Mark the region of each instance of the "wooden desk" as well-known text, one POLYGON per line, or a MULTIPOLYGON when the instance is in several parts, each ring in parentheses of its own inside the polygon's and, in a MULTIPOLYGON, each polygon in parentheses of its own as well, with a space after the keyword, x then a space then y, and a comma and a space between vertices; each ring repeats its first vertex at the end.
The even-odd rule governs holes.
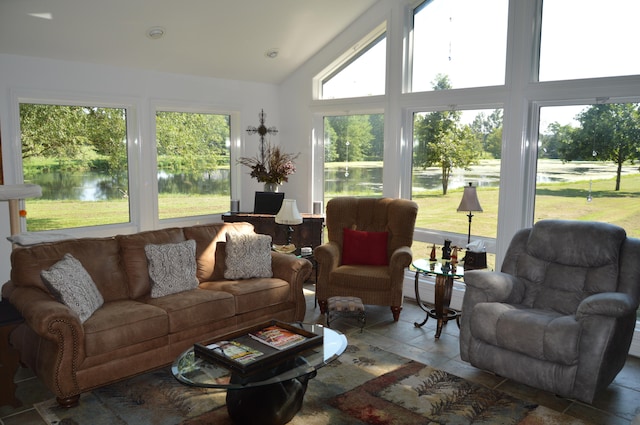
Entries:
MULTIPOLYGON (((288 226, 275 223, 275 215, 244 213, 223 213, 221 219, 225 222, 249 222, 254 226, 256 233, 271 235, 274 244, 282 245, 286 243, 288 226)), ((293 226, 292 243, 299 247, 309 247, 314 248, 322 244, 322 239, 324 220, 324 215, 303 214, 303 224, 293 226)))

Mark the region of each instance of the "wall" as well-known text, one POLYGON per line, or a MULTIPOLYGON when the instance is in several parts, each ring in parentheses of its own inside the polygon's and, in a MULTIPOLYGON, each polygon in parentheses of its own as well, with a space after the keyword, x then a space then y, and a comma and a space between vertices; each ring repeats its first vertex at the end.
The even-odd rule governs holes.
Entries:
MULTIPOLYGON (((145 179, 141 183, 141 187, 155 184, 154 173, 147 160, 153 155, 153 141, 150 134, 154 116, 152 106, 158 104, 167 104, 219 109, 238 112, 241 129, 258 125, 258 114, 262 108, 268 115, 268 124, 279 128, 278 87, 274 85, 170 74, 82 63, 33 58, 0 54, 0 117, 5 184, 21 183, 21 170, 16 165, 20 159, 17 108, 14 102, 17 96, 29 96, 65 99, 71 97, 135 105, 141 163, 139 167, 145 179)), ((8 204, 0 201, 0 285, 9 280, 11 244, 5 239, 9 234, 8 204)), ((151 227, 157 224, 155 218, 150 216, 150 210, 142 208, 141 216, 132 227, 87 230, 78 236, 106 236, 105 232, 123 233, 151 227)), ((234 188, 234 195, 240 198, 242 206, 251 207, 253 203, 253 193, 262 188, 243 171, 240 175, 240 184, 234 188)), ((237 142, 239 155, 255 155, 258 144, 257 136, 248 135, 243 129, 237 142)))

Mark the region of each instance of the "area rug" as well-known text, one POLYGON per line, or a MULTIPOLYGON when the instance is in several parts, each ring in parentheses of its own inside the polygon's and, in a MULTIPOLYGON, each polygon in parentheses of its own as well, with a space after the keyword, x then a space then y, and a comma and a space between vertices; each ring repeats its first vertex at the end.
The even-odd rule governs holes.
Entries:
MULTIPOLYGON (((402 357, 370 345, 359 342, 349 346, 341 357, 319 371, 317 377, 310 381, 302 409, 290 423, 294 425, 344 425, 361 424, 384 425, 445 424, 517 424, 521 425, 554 424, 585 424, 585 422, 468 381, 448 373, 402 357)), ((69 409, 59 408, 54 399, 34 406, 46 423, 52 425, 137 425, 141 424, 162 425, 203 425, 208 424, 231 425, 225 406, 225 392, 184 386, 175 380, 168 368, 152 372, 83 394, 77 407, 69 409)))

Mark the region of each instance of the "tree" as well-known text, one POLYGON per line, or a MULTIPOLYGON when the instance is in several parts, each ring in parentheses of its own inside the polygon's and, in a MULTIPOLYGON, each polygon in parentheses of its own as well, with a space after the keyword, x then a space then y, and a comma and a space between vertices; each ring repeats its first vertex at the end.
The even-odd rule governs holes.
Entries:
POLYGON ((226 143, 229 137, 229 125, 227 116, 211 114, 178 112, 157 112, 156 117, 156 136, 158 156, 163 168, 184 172, 202 172, 216 169, 226 155, 227 150, 226 143))
POLYGON ((540 143, 538 156, 541 158, 547 158, 556 159, 560 157, 560 151, 561 147, 571 142, 575 129, 570 124, 562 125, 557 122, 554 122, 549 125, 545 134, 541 135, 539 142, 540 143))
POLYGON ((580 113, 578 117, 581 127, 572 132, 572 137, 564 140, 559 149, 560 158, 565 161, 581 160, 613 161, 617 166, 615 190, 619 192, 622 167, 625 162, 633 163, 640 158, 640 117, 639 104, 629 103, 623 104, 599 104, 590 106, 580 113))
POLYGON ((477 115, 476 116, 470 127, 475 136, 480 142, 483 150, 490 154, 497 159, 501 158, 502 132, 503 114, 501 109, 495 109, 488 117, 482 112, 477 115))
MULTIPOLYGON (((454 168, 460 168, 469 169, 470 165, 476 162, 481 153, 481 144, 474 136, 470 127, 461 125, 460 120, 461 113, 457 111, 437 111, 435 112, 416 115, 414 126, 414 143, 413 166, 425 168, 432 166, 439 166, 441 170, 441 176, 443 195, 447 193, 450 175, 454 168)), ((447 76, 439 75, 434 84, 434 90, 447 89, 451 87, 447 76)))
POLYGON ((82 154, 82 147, 89 143, 85 131, 85 114, 82 107, 58 105, 47 105, 23 103, 20 106, 20 117, 22 153, 23 159, 34 157, 58 157, 61 167, 75 159, 79 159, 82 154))
POLYGON ((348 115, 344 116, 327 117, 331 129, 330 134, 334 137, 329 141, 332 145, 331 150, 332 154, 335 153, 333 160, 342 162, 349 161, 361 161, 366 159, 365 154, 370 148, 370 144, 374 137, 372 133, 372 127, 369 119, 369 115, 348 115))

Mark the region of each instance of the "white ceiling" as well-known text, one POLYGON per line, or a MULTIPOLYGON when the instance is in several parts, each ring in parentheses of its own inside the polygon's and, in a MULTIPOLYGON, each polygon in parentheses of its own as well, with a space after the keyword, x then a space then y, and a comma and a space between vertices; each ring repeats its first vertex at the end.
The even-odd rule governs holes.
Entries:
POLYGON ((0 0, 0 53, 68 60, 129 67, 183 74, 271 83, 279 83, 342 31, 378 0, 0 0), (154 40, 146 36, 148 29, 157 26, 163 27, 166 33, 162 38, 154 40), (267 58, 264 53, 270 49, 277 49, 279 53, 276 59, 267 58))

